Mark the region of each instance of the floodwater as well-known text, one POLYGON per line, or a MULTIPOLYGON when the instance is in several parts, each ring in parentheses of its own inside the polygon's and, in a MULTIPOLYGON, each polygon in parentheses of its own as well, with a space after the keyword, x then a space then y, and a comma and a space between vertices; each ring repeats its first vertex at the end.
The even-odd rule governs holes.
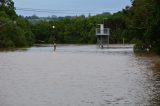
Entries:
POLYGON ((94 45, 58 45, 56 52, 53 52, 53 47, 34 47, 26 49, 13 51, 6 51, 0 52, 0 106, 160 106, 160 67, 153 68, 155 64, 159 62, 160 60, 158 56, 152 55, 134 54, 132 48, 119 48, 99 49, 94 45))

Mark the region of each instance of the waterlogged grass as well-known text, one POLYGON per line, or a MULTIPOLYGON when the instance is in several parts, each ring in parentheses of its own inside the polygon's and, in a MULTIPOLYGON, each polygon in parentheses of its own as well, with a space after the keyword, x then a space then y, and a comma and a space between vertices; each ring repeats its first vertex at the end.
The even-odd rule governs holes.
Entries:
POLYGON ((155 63, 152 67, 153 69, 159 71, 160 73, 160 63, 155 63))

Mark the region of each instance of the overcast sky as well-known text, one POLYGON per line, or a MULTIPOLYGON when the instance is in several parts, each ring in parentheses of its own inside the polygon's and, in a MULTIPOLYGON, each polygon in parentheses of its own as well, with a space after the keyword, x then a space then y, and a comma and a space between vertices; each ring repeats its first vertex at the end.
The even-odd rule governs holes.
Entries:
POLYGON ((38 15, 39 16, 50 16, 54 15, 61 16, 78 15, 83 14, 87 14, 91 13, 91 15, 95 15, 96 13, 107 12, 112 12, 110 13, 116 12, 123 9, 126 6, 131 4, 130 1, 131 0, 13 0, 15 4, 15 7, 20 10, 16 10, 18 14, 26 16, 30 16, 34 14, 38 15), (37 10, 37 9, 41 9, 42 10, 37 10))

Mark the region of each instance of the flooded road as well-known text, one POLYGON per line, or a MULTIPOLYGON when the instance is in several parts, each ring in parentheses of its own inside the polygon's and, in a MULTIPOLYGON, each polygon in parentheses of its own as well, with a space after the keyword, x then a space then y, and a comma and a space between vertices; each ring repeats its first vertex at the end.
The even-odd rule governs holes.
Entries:
POLYGON ((20 50, 9 52, 0 52, 0 106, 160 106, 160 72, 159 68, 151 68, 155 65, 155 61, 157 64, 160 60, 158 56, 143 55, 139 54, 139 55, 134 54, 132 48, 128 48, 114 49, 113 48, 107 49, 99 49, 94 45, 74 46, 76 45, 61 45, 57 47, 56 52, 53 52, 53 47, 34 47, 24 50, 20 50))

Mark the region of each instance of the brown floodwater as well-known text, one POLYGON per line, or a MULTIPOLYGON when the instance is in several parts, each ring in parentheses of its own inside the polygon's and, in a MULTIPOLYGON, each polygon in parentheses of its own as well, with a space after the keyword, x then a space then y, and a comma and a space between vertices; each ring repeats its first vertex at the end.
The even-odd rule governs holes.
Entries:
POLYGON ((0 52, 0 106, 160 106, 160 66, 159 68, 160 59, 158 56, 154 55, 135 54, 132 48, 119 48, 99 49, 94 45, 58 45, 56 52, 53 52, 53 46, 38 47, 34 47, 26 49, 21 49, 13 51, 6 51, 0 52))

